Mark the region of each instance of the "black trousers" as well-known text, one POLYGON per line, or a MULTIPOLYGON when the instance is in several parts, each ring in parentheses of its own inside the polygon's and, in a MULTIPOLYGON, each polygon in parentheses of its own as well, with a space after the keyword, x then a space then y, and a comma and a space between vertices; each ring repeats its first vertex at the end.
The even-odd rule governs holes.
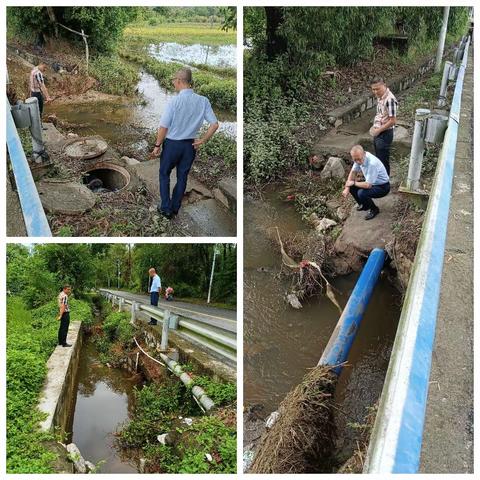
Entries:
POLYGON ((384 165, 388 175, 390 175, 390 167, 389 163, 390 151, 393 140, 394 132, 393 128, 382 132, 374 138, 374 142, 375 152, 376 157, 380 159, 383 164, 384 165))
POLYGON ((38 99, 38 104, 40 113, 40 117, 42 117, 44 105, 44 101, 43 96, 41 92, 31 92, 31 97, 34 97, 38 99))
POLYGON ((380 198, 385 196, 389 193, 390 189, 390 183, 389 182, 379 185, 374 185, 368 189, 362 189, 355 186, 350 186, 350 192, 351 194, 359 205, 363 205, 367 209, 372 210, 376 210, 377 208, 372 199, 373 198, 380 198))
MULTIPOLYGON (((159 298, 159 292, 151 292, 150 295, 150 299, 151 303, 150 304, 157 307, 158 306, 159 298)), ((151 317, 150 320, 152 323, 156 324, 157 322, 157 320, 155 318, 151 317)))
POLYGON ((64 312, 61 318, 60 322, 60 326, 58 332, 58 344, 61 345, 65 345, 67 342, 67 337, 69 326, 70 321, 70 317, 69 312, 64 312))

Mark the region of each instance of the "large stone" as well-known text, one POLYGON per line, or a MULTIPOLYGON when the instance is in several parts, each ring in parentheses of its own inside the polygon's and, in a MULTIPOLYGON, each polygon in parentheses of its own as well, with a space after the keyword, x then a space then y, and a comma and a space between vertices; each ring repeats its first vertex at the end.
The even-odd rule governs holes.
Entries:
POLYGON ((344 161, 339 157, 330 157, 321 173, 321 179, 334 178, 345 178, 345 172, 346 166, 344 161))
POLYGON ((328 218, 324 217, 319 222, 316 226, 315 229, 317 232, 322 233, 332 227, 338 224, 337 223, 337 222, 328 218))
POLYGON ((74 466, 76 472, 82 474, 87 474, 87 466, 85 461, 81 454, 79 448, 73 443, 69 443, 66 448, 69 454, 69 456, 74 466))
POLYGON ((95 194, 84 185, 76 182, 72 182, 61 180, 46 179, 36 183, 37 188, 43 208, 48 212, 56 214, 77 215, 83 214, 94 206, 96 201, 95 194))

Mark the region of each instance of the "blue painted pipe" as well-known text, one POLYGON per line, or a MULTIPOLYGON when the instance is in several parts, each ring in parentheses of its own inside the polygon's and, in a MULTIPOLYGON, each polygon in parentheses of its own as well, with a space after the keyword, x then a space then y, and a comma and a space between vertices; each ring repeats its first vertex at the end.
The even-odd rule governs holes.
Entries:
POLYGON ((376 248, 371 253, 365 265, 350 297, 323 353, 318 363, 318 366, 336 366, 332 371, 338 375, 341 373, 342 368, 341 364, 346 361, 362 319, 372 295, 373 291, 385 262, 386 254, 383 249, 376 248))
POLYGON ((51 237, 51 231, 43 209, 25 154, 10 110, 10 105, 7 99, 6 105, 7 145, 10 159, 15 177, 15 181, 28 236, 51 237))

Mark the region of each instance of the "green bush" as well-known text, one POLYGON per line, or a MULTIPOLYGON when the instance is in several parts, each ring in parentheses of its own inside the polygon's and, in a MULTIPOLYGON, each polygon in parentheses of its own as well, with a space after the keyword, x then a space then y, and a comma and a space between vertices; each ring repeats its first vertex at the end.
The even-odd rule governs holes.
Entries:
POLYGON ((98 80, 99 86, 99 90, 105 93, 116 95, 125 95, 129 96, 134 94, 139 79, 139 75, 137 69, 131 65, 123 61, 118 56, 114 55, 112 56, 99 56, 94 59, 91 64, 91 74, 98 80))
POLYGON ((194 384, 202 387, 215 404, 216 407, 219 407, 232 404, 236 402, 237 395, 236 384, 234 383, 227 383, 214 381, 209 376, 199 376, 194 378, 194 384))
MULTIPOLYGON (((39 394, 42 388, 47 371, 46 362, 56 346, 57 340, 58 323, 55 319, 59 309, 55 300, 32 311, 27 310, 25 303, 20 297, 9 297, 7 301, 7 463, 7 473, 54 473, 54 463, 58 455, 47 448, 47 443, 55 440, 51 433, 44 433, 39 430, 39 422, 45 418, 37 408, 39 394)), ((88 315, 88 303, 72 300, 72 320, 85 319, 88 315)))
POLYGON ((222 158, 226 165, 234 169, 236 165, 237 149, 237 145, 236 140, 226 133, 219 131, 211 139, 198 150, 198 154, 201 159, 205 161, 211 158, 222 158))
POLYGON ((135 330, 134 326, 130 324, 130 318, 127 312, 111 312, 105 319, 103 323, 103 330, 110 342, 120 341, 124 346, 131 342, 134 335, 135 330))

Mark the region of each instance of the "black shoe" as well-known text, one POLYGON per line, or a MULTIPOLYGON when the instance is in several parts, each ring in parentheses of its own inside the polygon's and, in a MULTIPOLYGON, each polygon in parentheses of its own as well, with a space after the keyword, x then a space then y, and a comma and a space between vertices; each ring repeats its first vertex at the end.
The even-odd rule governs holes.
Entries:
POLYGON ((166 212, 161 209, 162 208, 157 207, 157 211, 164 217, 168 219, 172 219, 174 214, 166 212))
POLYGON ((361 205, 357 205, 356 210, 357 211, 365 211, 368 209, 365 206, 361 205))
POLYGON ((376 209, 370 209, 368 213, 365 217, 365 220, 369 220, 375 218, 373 217, 377 216, 379 212, 380 212, 378 208, 376 209))
POLYGON ((178 215, 179 210, 174 210, 173 212, 172 210, 172 214, 176 216, 177 215, 178 215))
POLYGON ((70 347, 73 345, 66 343, 61 345, 63 346, 61 347, 70 347))
POLYGON ((155 322, 150 321, 149 323, 148 321, 148 325, 151 325, 156 326, 157 324, 156 320, 155 322))

